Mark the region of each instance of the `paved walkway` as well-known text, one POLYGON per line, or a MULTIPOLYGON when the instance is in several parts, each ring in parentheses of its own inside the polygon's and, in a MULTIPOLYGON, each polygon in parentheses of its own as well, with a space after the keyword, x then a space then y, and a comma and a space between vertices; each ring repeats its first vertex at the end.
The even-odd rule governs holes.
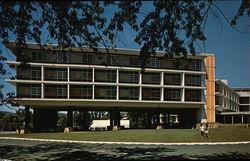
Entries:
POLYGON ((40 141, 53 142, 70 143, 80 143, 97 144, 123 144, 132 145, 130 144, 139 145, 227 145, 225 144, 229 145, 244 144, 250 144, 250 141, 234 142, 202 142, 184 143, 158 143, 140 142, 118 142, 94 141, 82 141, 68 140, 64 140, 46 139, 39 139, 27 138, 23 138, 5 137, 0 137, 0 139, 18 140, 31 141, 40 141))

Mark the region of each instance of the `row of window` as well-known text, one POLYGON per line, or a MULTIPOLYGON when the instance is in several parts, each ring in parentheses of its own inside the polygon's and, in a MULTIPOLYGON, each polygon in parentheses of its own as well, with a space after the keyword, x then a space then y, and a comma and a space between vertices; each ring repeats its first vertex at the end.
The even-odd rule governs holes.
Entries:
MULTIPOLYGON (((25 56, 29 61, 34 62, 60 63, 84 64, 109 65, 129 66, 136 67, 140 67, 140 61, 139 56, 125 55, 106 54, 98 53, 90 53, 70 52, 72 53, 66 52, 59 52, 37 51, 28 51, 23 53, 22 57, 16 59, 19 61, 25 56)), ((167 59, 163 57, 159 58, 160 57, 151 57, 147 62, 146 67, 157 68, 177 69, 186 70, 191 70, 200 71, 201 69, 201 61, 199 60, 187 59, 167 59)))
MULTIPOLYGON (((68 79, 68 75, 67 68, 45 68, 45 71, 44 80, 48 80, 67 81, 68 79)), ((92 69, 70 69, 70 81, 92 82, 93 77, 92 74, 92 69)), ((94 75, 95 82, 109 82, 116 83, 117 75, 116 70, 95 70, 95 77, 94 75)), ((127 83, 138 84, 139 82, 139 72, 131 71, 119 71, 119 83, 127 83)), ((25 79, 30 78, 33 80, 41 80, 41 69, 39 68, 31 68, 31 71, 25 70, 27 71, 18 70, 17 74, 17 78, 20 79, 25 79)), ((145 72, 142 75, 142 84, 153 84, 160 85, 161 83, 161 73, 145 72)), ((164 77, 163 81, 164 85, 181 85, 181 74, 178 74, 164 73, 164 77)), ((185 85, 188 86, 201 86, 201 75, 197 75, 185 74, 185 85)))
MULTIPOLYGON (((17 87, 17 96, 22 97, 41 98, 41 86, 35 84, 27 85, 23 85, 19 84, 17 87)), ((46 98, 67 98, 68 96, 67 85, 45 85, 44 96, 46 98)), ((70 85, 70 98, 92 99, 93 91, 92 86, 88 86, 70 85)), ((94 95, 95 99, 116 99, 117 90, 117 86, 95 86, 94 91, 94 95)), ((139 100, 139 87, 119 87, 119 100, 139 100)), ((161 97, 161 88, 146 88, 142 87, 142 100, 156 100, 160 101, 161 97)), ((181 97, 182 93, 181 89, 164 88, 164 101, 181 101, 181 97)), ((185 89, 185 101, 190 101, 201 102, 201 90, 197 89, 185 89)))

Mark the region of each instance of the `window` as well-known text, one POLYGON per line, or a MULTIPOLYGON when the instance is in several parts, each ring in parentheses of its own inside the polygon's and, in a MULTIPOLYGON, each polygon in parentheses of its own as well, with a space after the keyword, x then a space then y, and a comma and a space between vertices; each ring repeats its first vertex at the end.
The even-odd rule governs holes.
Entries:
POLYGON ((142 100, 160 100, 160 88, 142 88, 142 100))
POLYGON ((86 64, 92 64, 94 61, 94 53, 82 53, 83 55, 83 63, 86 64))
POLYGON ((197 89, 185 89, 185 101, 189 101, 200 102, 201 100, 201 90, 197 89))
POLYGON ((95 99, 116 99, 116 86, 95 86, 95 99))
POLYGON ((58 52, 57 55, 57 62, 62 63, 68 63, 69 61, 69 54, 65 52, 58 52))
POLYGON ((159 68, 160 66, 160 59, 158 58, 151 58, 150 61, 150 67, 159 68))
POLYGON ((116 82, 116 71, 106 71, 106 75, 107 77, 106 81, 109 82, 116 82))
POLYGON ((129 65, 134 66, 138 66, 139 64, 139 58, 137 57, 129 57, 129 65))
POLYGON ((31 85, 31 97, 34 98, 40 98, 41 96, 41 89, 40 85, 31 85))
POLYGON ((96 70, 95 73, 95 81, 98 82, 111 82, 115 83, 116 81, 116 71, 112 70, 96 70))
POLYGON ((62 68, 58 68, 57 71, 57 80, 66 81, 68 76, 67 75, 67 69, 62 68))
POLYGON ((200 71, 201 69, 201 64, 200 60, 193 60, 191 64, 191 70, 200 71))
POLYGON ((57 98, 67 98, 67 87, 65 86, 57 86, 57 98))
POLYGON ((107 55, 106 57, 106 61, 108 65, 117 65, 119 62, 118 56, 114 55, 107 55))
POLYGON ((39 84, 17 84, 17 97, 26 98, 41 98, 41 85, 39 84))
POLYGON ((186 73, 185 78, 185 85, 188 86, 201 86, 201 76, 199 75, 187 75, 186 73))
POLYGON ((138 83, 139 81, 139 77, 138 72, 129 72, 128 74, 129 78, 129 82, 132 83, 138 83))
POLYGON ((146 72, 142 74, 142 83, 145 84, 160 84, 160 73, 154 73, 150 72, 146 73, 146 72))
POLYGON ((180 89, 176 89, 166 88, 164 90, 164 100, 167 101, 181 101, 181 93, 180 89))
POLYGON ((181 78, 180 74, 175 74, 165 73, 164 76, 164 85, 181 85, 181 78))
POLYGON ((92 70, 84 70, 83 68, 82 73, 82 81, 92 81, 92 70))
POLYGON ((31 79, 34 80, 40 80, 41 78, 41 69, 39 68, 31 68, 31 79))
POLYGON ((75 85, 71 85, 70 88, 70 98, 78 98, 87 99, 91 99, 92 97, 92 86, 83 86, 75 85))
POLYGON ((125 71, 120 71, 119 74, 119 83, 137 83, 138 85, 139 81, 139 72, 125 71))
POLYGON ((250 111, 250 106, 241 106, 240 104, 239 109, 239 111, 250 111))
POLYGON ((171 64, 172 64, 170 68, 173 69, 177 69, 177 70, 181 68, 181 63, 179 59, 173 59, 171 60, 171 64))
POLYGON ((239 99, 239 103, 242 104, 250 104, 249 99, 250 101, 249 97, 240 97, 239 99))
POLYGON ((32 52, 32 61, 37 61, 38 62, 45 61, 45 53, 43 52, 36 51, 32 52))
POLYGON ((120 87, 119 90, 119 99, 126 100, 139 100, 139 88, 137 87, 120 87))

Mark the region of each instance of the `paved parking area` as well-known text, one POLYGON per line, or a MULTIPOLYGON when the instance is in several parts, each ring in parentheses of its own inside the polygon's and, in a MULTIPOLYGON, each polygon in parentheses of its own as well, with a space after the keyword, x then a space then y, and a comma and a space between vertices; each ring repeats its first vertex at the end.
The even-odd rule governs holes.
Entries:
POLYGON ((225 159, 229 160, 244 159, 250 159, 250 143, 227 144, 201 145, 161 145, 147 144, 149 145, 141 144, 117 144, 95 143, 69 143, 45 141, 36 141, 5 139, 0 139, 0 159, 17 160, 21 161, 24 160, 52 160, 50 161, 65 160, 73 161, 80 160, 174 160, 189 159, 216 160, 225 159))

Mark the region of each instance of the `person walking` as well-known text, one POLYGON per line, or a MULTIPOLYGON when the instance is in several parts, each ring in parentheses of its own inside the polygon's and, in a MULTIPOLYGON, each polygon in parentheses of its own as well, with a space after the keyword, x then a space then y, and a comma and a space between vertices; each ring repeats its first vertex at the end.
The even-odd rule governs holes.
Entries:
POLYGON ((209 133, 209 129, 208 124, 205 124, 204 131, 204 138, 209 141, 210 139, 209 133))
POLYGON ((202 139, 203 142, 205 139, 205 127, 203 123, 202 124, 201 122, 200 126, 199 130, 200 128, 200 132, 202 139))

